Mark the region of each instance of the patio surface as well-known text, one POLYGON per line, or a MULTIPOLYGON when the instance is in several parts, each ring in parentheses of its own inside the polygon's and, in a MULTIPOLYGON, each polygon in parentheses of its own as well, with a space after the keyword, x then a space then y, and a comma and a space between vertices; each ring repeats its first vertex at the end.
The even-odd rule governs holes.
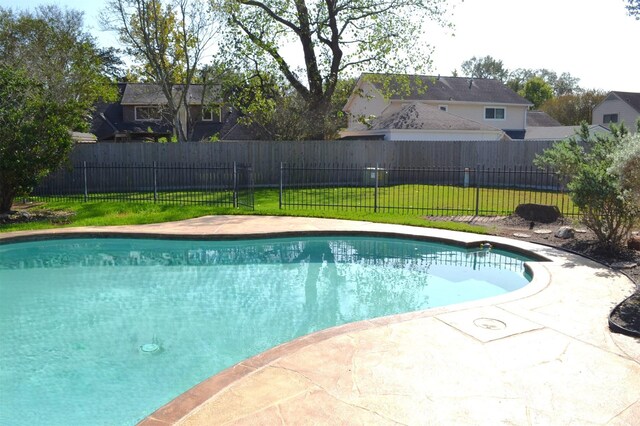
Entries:
POLYGON ((320 424, 493 425, 498 424, 537 425, 640 425, 640 340, 609 332, 607 320, 610 309, 634 291, 634 284, 624 275, 584 258, 544 246, 497 237, 406 226, 309 218, 245 216, 210 216, 180 222, 132 226, 70 228, 0 234, 0 239, 33 238, 43 234, 115 234, 215 236, 282 234, 290 232, 360 232, 418 236, 476 244, 486 241, 535 252, 550 261, 530 263, 535 279, 521 290, 491 299, 349 324, 299 338, 245 361, 197 385, 145 419, 142 425, 287 424, 320 424))

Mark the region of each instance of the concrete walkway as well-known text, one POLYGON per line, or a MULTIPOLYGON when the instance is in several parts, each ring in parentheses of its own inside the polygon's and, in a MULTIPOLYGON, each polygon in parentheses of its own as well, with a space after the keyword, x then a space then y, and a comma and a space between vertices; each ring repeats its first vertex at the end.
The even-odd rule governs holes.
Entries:
MULTIPOLYGON (((606 323, 610 310, 634 290, 634 284, 623 275, 581 257, 539 245, 496 237, 402 226, 310 218, 217 216, 164 224, 53 230, 45 233, 120 233, 211 236, 251 235, 294 232, 362 232, 418 236, 477 244, 487 241, 533 252, 550 260, 530 263, 535 279, 521 290, 499 297, 470 303, 349 324, 297 339, 241 363, 201 383, 142 421, 144 425, 297 424, 518 425, 640 425, 640 340, 611 333, 606 323)), ((33 238, 44 232, 18 232, 0 235, 0 239, 33 238)))

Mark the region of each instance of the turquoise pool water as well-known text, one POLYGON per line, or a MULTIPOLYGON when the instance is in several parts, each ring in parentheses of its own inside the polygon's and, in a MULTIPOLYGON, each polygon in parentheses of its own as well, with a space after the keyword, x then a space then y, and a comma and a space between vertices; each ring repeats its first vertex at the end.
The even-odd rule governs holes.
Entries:
POLYGON ((133 425, 167 402, 208 377, 240 361, 286 341, 328 327, 364 319, 430 308, 498 295, 522 287, 528 282, 523 257, 496 250, 469 250, 447 245, 400 239, 338 236, 226 241, 201 241, 126 239, 62 239, 0 245, 0 425, 103 425, 133 425))

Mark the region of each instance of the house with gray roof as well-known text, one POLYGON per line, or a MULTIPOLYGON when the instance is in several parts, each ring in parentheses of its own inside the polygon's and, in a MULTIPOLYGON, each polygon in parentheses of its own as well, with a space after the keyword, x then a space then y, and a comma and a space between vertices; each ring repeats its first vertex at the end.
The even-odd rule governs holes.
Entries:
MULTIPOLYGON (((121 100, 111 103, 98 103, 93 116, 91 126, 91 133, 95 134, 98 141, 138 141, 142 140, 157 141, 161 138, 170 139, 174 132, 172 120, 167 112, 167 100, 159 86, 154 84, 138 83, 118 83, 118 89, 121 100)), ((189 110, 189 114, 182 108, 180 121, 186 126, 185 131, 190 140, 196 141, 208 139, 222 130, 226 118, 221 106, 218 86, 190 85, 186 98, 186 103, 189 110)), ((174 98, 178 97, 185 88, 181 85, 177 85, 173 87, 174 98)))
POLYGON ((343 109, 349 116, 348 127, 340 133, 343 138, 402 140, 498 140, 523 139, 527 125, 527 113, 531 103, 497 80, 459 77, 441 77, 405 75, 362 74, 343 109))
POLYGON ((594 107, 592 115, 592 124, 597 124, 609 127, 611 123, 624 123, 631 132, 636 132, 636 122, 640 117, 640 93, 628 92, 612 91, 597 105, 594 107))

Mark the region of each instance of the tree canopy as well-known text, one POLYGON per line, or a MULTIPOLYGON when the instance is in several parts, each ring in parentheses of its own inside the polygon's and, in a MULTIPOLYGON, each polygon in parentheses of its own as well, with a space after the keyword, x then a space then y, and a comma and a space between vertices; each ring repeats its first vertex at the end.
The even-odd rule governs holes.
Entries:
POLYGON ((99 49, 93 37, 83 30, 83 16, 81 12, 67 10, 51 5, 37 7, 34 12, 26 11, 16 14, 10 10, 0 8, 0 66, 22 69, 48 93, 48 98, 60 104, 73 105, 79 112, 71 124, 75 130, 85 130, 89 127, 87 117, 97 98, 113 99, 117 93, 111 85, 106 66, 105 57, 113 53, 108 50, 99 49))
POLYGON ((553 97, 553 88, 540 77, 533 77, 527 81, 519 92, 520 95, 533 103, 533 108, 537 109, 545 102, 553 97))
POLYGON ((577 125, 583 121, 590 123, 592 122, 592 110, 597 105, 605 98, 606 93, 599 90, 587 90, 573 94, 566 94, 555 97, 548 100, 541 105, 540 109, 554 118, 564 125, 577 125))
POLYGON ((42 83, 27 77, 25 71, 0 64, 0 214, 10 210, 13 200, 17 195, 26 194, 45 176, 59 167, 66 158, 72 146, 70 125, 76 118, 76 112, 66 104, 61 104, 50 99, 50 92, 42 83))
POLYGON ((503 62, 490 56, 486 56, 481 58, 474 57, 463 62, 461 66, 461 71, 465 76, 475 78, 493 78, 505 82, 509 75, 509 71, 504 66, 503 62))
POLYGON ((302 136, 306 139, 319 139, 328 136, 325 132, 325 119, 342 75, 352 76, 357 72, 406 72, 409 68, 416 71, 429 66, 432 49, 421 38, 427 31, 428 23, 446 24, 444 19, 446 0, 344 0, 332 1, 310 0, 223 0, 222 9, 230 24, 226 37, 230 61, 241 61, 245 69, 253 69, 256 63, 260 69, 278 72, 304 104, 308 133, 302 136))

